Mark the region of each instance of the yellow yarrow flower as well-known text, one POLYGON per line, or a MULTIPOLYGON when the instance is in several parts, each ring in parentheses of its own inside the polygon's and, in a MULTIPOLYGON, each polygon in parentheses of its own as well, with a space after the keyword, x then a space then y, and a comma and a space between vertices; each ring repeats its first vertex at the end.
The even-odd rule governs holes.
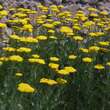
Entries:
POLYGON ((17 55, 13 55, 8 58, 10 62, 11 61, 18 62, 22 62, 23 60, 23 58, 21 56, 17 55))
POLYGON ((52 69, 54 69, 58 70, 59 66, 59 64, 55 63, 49 63, 49 67, 52 69))
POLYGON ((58 84, 58 82, 54 80, 45 78, 41 78, 40 81, 40 83, 42 83, 50 85, 50 86, 58 84))
POLYGON ((66 26, 62 26, 60 29, 60 32, 68 34, 66 33, 73 33, 73 31, 70 27, 66 26))
POLYGON ((57 84, 66 84, 67 82, 68 81, 62 78, 58 78, 55 80, 59 83, 57 84))
POLYGON ((1 62, 0 60, 0 67, 3 63, 2 60, 1 62))
POLYGON ((106 65, 109 66, 110 66, 110 62, 107 62, 106 65))
POLYGON ((92 62, 92 58, 88 57, 84 57, 86 58, 82 58, 82 61, 86 63, 91 63, 92 62))
POLYGON ((6 26, 6 24, 2 23, 0 23, 0 28, 5 28, 6 26))
POLYGON ((101 41, 97 43, 100 45, 103 46, 109 46, 109 42, 107 41, 101 41))
POLYGON ((90 51, 86 48, 80 48, 78 49, 85 53, 88 53, 90 51))
POLYGON ((70 73, 73 73, 77 71, 74 67, 68 66, 64 67, 63 69, 59 70, 57 70, 58 74, 63 75, 70 75, 70 73))
POLYGON ((40 58, 40 55, 36 54, 33 54, 32 57, 35 58, 40 58))
POLYGON ((46 23, 42 25, 43 27, 48 28, 54 28, 54 25, 52 24, 46 23))
POLYGON ((32 63, 45 64, 46 63, 44 59, 31 58, 30 58, 27 60, 31 63, 32 63))
POLYGON ((18 90, 20 92, 28 93, 32 93, 35 92, 35 89, 32 87, 27 83, 21 83, 19 84, 18 85, 17 91, 18 90))
POLYGON ((17 73, 16 72, 16 76, 20 77, 23 76, 23 73, 19 73, 21 72, 17 73))
POLYGON ((59 58, 57 57, 50 57, 50 61, 55 61, 55 62, 59 61, 59 58))
POLYGON ((47 40, 47 36, 41 35, 37 36, 36 39, 40 41, 41 40, 47 40))
POLYGON ((93 67, 98 70, 102 70, 106 68, 101 64, 98 64, 93 67))
POLYGON ((33 28, 34 27, 30 24, 25 24, 22 29, 26 31, 32 32, 33 28))
POLYGON ((75 36, 72 38, 76 41, 82 41, 84 38, 80 36, 75 36))
POLYGON ((73 54, 72 54, 67 57, 72 60, 73 60, 77 58, 77 56, 73 54))
POLYGON ((100 49, 100 47, 96 46, 90 46, 89 48, 89 52, 98 52, 100 49))
POLYGON ((64 67, 64 71, 65 70, 70 73, 73 73, 77 71, 74 67, 69 66, 65 66, 67 67, 64 67))
POLYGON ((67 70, 63 69, 59 70, 57 70, 58 74, 63 75, 69 75, 70 74, 67 70))
POLYGON ((30 48, 25 47, 21 47, 17 49, 17 52, 20 52, 29 53, 33 50, 30 48))
POLYGON ((2 48, 4 51, 11 52, 15 52, 17 50, 15 48, 11 47, 6 47, 2 48))

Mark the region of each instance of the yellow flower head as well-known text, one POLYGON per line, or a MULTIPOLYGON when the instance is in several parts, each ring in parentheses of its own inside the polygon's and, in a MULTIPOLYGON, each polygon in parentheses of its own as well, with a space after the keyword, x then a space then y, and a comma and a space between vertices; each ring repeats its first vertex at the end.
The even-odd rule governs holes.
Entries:
POLYGON ((67 82, 68 81, 62 78, 58 78, 55 80, 59 83, 57 84, 66 84, 67 82))
POLYGON ((90 51, 86 48, 79 48, 79 50, 85 53, 88 53, 90 51))
POLYGON ((40 58, 40 55, 36 54, 33 54, 32 57, 35 58, 40 58))
POLYGON ((86 57, 81 60, 86 63, 91 63, 92 62, 92 58, 88 57, 86 57))
POLYGON ((6 26, 6 24, 2 23, 0 23, 0 28, 5 28, 6 26))
POLYGON ((55 63, 49 63, 49 67, 52 69, 56 69, 56 71, 59 67, 59 64, 55 63))
POLYGON ((58 82, 54 80, 45 78, 41 78, 40 81, 40 83, 42 83, 50 85, 50 86, 58 84, 58 82))
POLYGON ((80 36, 74 36, 73 39, 77 41, 82 41, 84 38, 80 36))
POLYGON ((22 83, 18 84, 18 89, 17 87, 18 91, 26 93, 31 93, 35 92, 35 89, 28 84, 26 83, 22 83))
POLYGON ((29 53, 33 50, 30 48, 25 47, 21 47, 17 49, 17 52, 22 52, 29 53))
POLYGON ((59 73, 57 74, 64 75, 69 75, 71 73, 67 71, 68 70, 62 69, 57 71, 59 73))
POLYGON ((4 51, 11 52, 15 52, 17 50, 15 48, 11 47, 6 47, 2 48, 4 51))
POLYGON ((109 42, 107 41, 101 41, 97 43, 100 45, 103 46, 109 46, 109 42))
POLYGON ((90 48, 89 46, 89 51, 92 52, 96 52, 100 50, 100 47, 96 46, 91 46, 90 48))
POLYGON ((41 40, 47 40, 47 36, 41 35, 37 36, 36 39, 40 41, 41 40))
POLYGON ((20 77, 23 76, 23 73, 18 72, 20 73, 18 73, 17 71, 16 76, 20 77))
POLYGON ((30 58, 27 60, 31 63, 36 63, 41 64, 45 64, 45 60, 43 59, 38 58, 40 59, 37 58, 30 58))
POLYGON ((0 61, 0 66, 4 63, 0 61))
POLYGON ((55 62, 59 61, 59 58, 58 57, 50 57, 50 61, 57 61, 55 62))
POLYGON ((62 26, 60 29, 60 32, 68 34, 66 33, 73 33, 73 31, 70 27, 66 26, 62 26))
POLYGON ((77 58, 77 56, 73 54, 72 54, 67 57, 72 60, 73 60, 77 58))
POLYGON ((93 67, 98 70, 103 70, 105 68, 102 64, 98 64, 93 67))
POLYGON ((13 55, 8 58, 10 62, 11 61, 18 62, 22 62, 23 60, 23 58, 21 56, 17 55, 13 55))
POLYGON ((73 73, 77 71, 74 67, 69 66, 65 66, 67 67, 64 67, 64 71, 65 70, 70 73, 73 73))
POLYGON ((42 25, 43 27, 50 28, 54 28, 54 25, 52 24, 46 23, 42 25))
POLYGON ((107 62, 106 65, 109 66, 110 66, 110 62, 107 62))

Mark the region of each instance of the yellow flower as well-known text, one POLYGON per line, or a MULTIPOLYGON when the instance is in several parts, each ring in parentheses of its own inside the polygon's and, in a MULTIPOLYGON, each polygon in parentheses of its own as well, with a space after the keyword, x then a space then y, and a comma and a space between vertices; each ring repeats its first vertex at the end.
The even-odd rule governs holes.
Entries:
POLYGON ((66 84, 67 82, 68 81, 62 78, 58 78, 55 80, 59 83, 57 84, 66 84))
POLYGON ((96 69, 101 70, 105 68, 103 65, 99 64, 98 64, 93 67, 96 69))
POLYGON ((81 30, 81 27, 79 25, 75 25, 74 24, 73 29, 77 30, 81 30))
POLYGON ((90 16, 93 17, 98 17, 98 14, 94 13, 91 13, 90 16))
POLYGON ((22 52, 29 53, 33 50, 30 48, 25 47, 21 47, 17 49, 17 52, 22 52))
POLYGON ((99 45, 104 46, 109 46, 109 42, 107 41, 102 41, 97 43, 99 43, 99 45))
POLYGON ((4 8, 2 7, 4 6, 0 5, 0 9, 4 8))
POLYGON ((35 89, 32 87, 27 83, 20 83, 19 85, 18 83, 18 87, 17 90, 21 92, 27 93, 31 93, 35 92, 35 89))
POLYGON ((55 31, 51 29, 52 30, 48 30, 48 33, 55 33, 55 31))
POLYGON ((47 40, 47 36, 41 35, 40 35, 35 38, 38 40, 47 40))
POLYGON ((0 61, 8 61, 8 58, 6 57, 0 57, 0 61))
POLYGON ((41 64, 45 64, 45 60, 43 59, 30 58, 27 60, 31 63, 36 63, 41 64))
POLYGON ((25 30, 31 32, 32 32, 33 26, 30 24, 26 24, 23 26, 23 30, 25 30))
POLYGON ((106 65, 109 66, 110 66, 110 62, 107 62, 106 65))
POLYGON ((92 58, 88 57, 84 57, 86 58, 82 58, 82 61, 86 63, 91 63, 92 62, 92 58))
POLYGON ((43 20, 40 20, 40 19, 35 22, 38 24, 42 24, 46 21, 43 20))
POLYGON ((83 25, 83 27, 89 27, 94 25, 96 24, 92 21, 86 21, 83 25))
POLYGON ((6 26, 6 24, 2 23, 0 23, 0 28, 5 28, 6 26))
POLYGON ((8 15, 8 11, 4 10, 3 10, 1 11, 0 12, 0 16, 7 16, 8 15))
POLYGON ((72 60, 73 60, 77 58, 77 56, 73 54, 72 54, 67 57, 72 60))
POLYGON ((14 34, 15 35, 10 35, 11 40, 12 39, 19 40, 20 38, 20 37, 14 34))
POLYGON ((42 83, 50 85, 50 86, 58 84, 59 83, 54 80, 45 78, 41 78, 40 81, 40 83, 42 83))
POLYGON ((36 54, 33 54, 32 57, 36 58, 40 58, 40 55, 36 54))
POLYGON ((35 38, 31 37, 20 37, 19 41, 21 42, 30 43, 37 43, 39 41, 35 38))
POLYGON ((11 52, 15 52, 17 50, 15 48, 11 47, 6 47, 2 48, 4 51, 11 52))
POLYGON ((101 15, 105 15, 105 16, 109 14, 107 11, 101 11, 100 13, 101 15))
POLYGON ((57 26, 61 24, 61 22, 59 21, 54 21, 53 24, 55 26, 57 26))
POLYGON ((100 50, 100 47, 96 46, 91 46, 90 48, 89 46, 89 51, 92 52, 96 51, 94 52, 96 52, 100 50))
POLYGON ((90 31, 89 36, 94 37, 98 36, 97 35, 95 32, 91 32, 90 31))
POLYGON ((36 62, 40 64, 46 64, 45 60, 43 59, 37 59, 36 62))
POLYGON ((62 8, 61 9, 65 7, 62 5, 58 5, 58 8, 62 8))
POLYGON ((52 24, 46 23, 41 26, 43 26, 47 28, 54 28, 54 25, 52 24))
POLYGON ((50 61, 59 61, 59 58, 57 57, 50 57, 50 61))
POLYGON ((0 61, 0 66, 4 63, 0 61))
POLYGON ((74 67, 69 66, 65 66, 67 67, 64 67, 64 71, 65 70, 70 73, 73 73, 77 71, 74 67))
POLYGON ((52 69, 56 69, 56 71, 59 67, 59 64, 55 63, 49 63, 49 67, 52 69))
POLYGON ((77 41, 82 41, 83 39, 83 37, 79 36, 74 36, 73 39, 77 41))
POLYGON ((69 75, 71 73, 67 71, 68 70, 62 69, 57 71, 59 73, 57 74, 64 75, 69 75))
POLYGON ((90 7, 87 9, 90 11, 97 12, 98 10, 96 8, 90 7))
POLYGON ((80 48, 78 49, 85 53, 88 53, 90 51, 86 48, 80 48))
POLYGON ((68 66, 64 67, 63 69, 59 70, 57 70, 58 74, 63 75, 70 75, 68 74, 73 73, 77 71, 74 67, 68 66))
POLYGON ((53 36, 49 36, 50 39, 57 39, 57 37, 53 36))
POLYGON ((23 58, 21 56, 17 55, 13 55, 9 57, 9 61, 20 62, 24 61, 23 60, 23 58))
POLYGON ((20 77, 23 76, 23 73, 19 73, 21 72, 17 73, 16 72, 16 76, 20 77))
POLYGON ((60 28, 60 32, 68 34, 69 33, 73 33, 73 31, 70 27, 66 26, 63 26, 60 28))

